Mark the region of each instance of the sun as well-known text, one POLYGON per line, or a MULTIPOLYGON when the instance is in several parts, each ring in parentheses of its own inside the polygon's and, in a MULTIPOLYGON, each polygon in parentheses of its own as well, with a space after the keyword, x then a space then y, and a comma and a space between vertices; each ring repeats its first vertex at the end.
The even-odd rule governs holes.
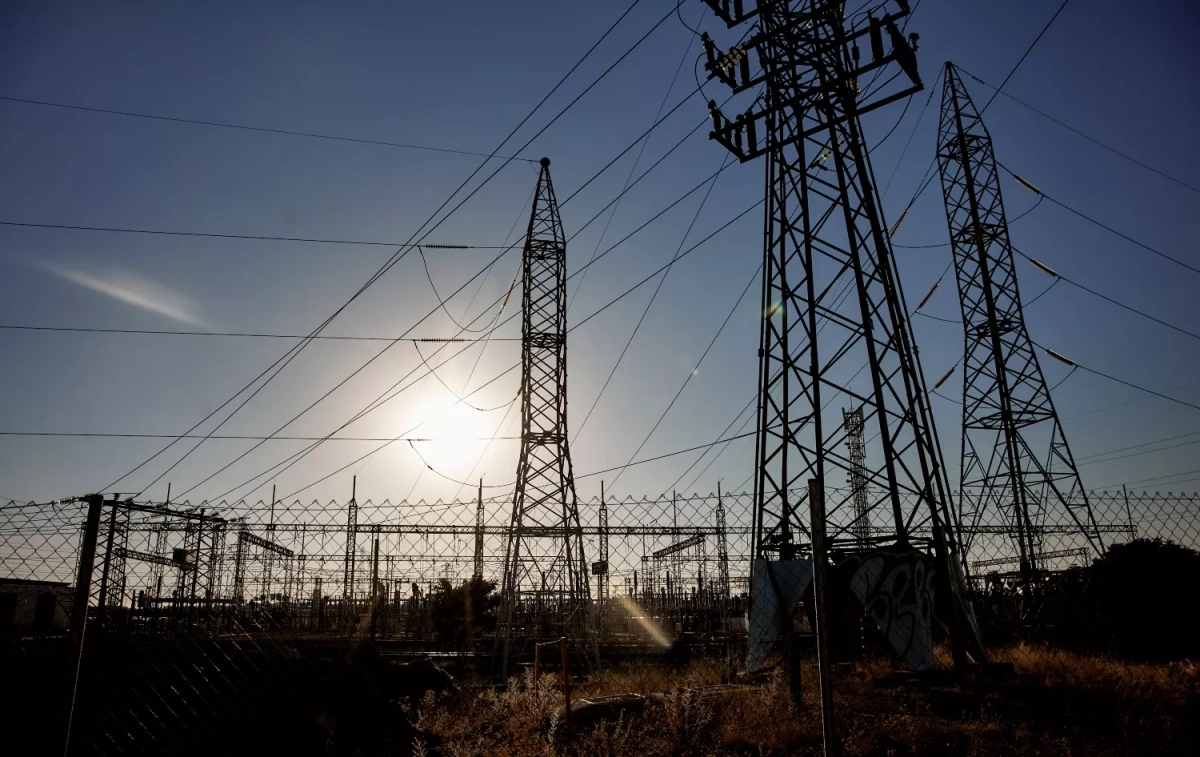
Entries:
POLYGON ((436 473, 458 480, 479 470, 477 466, 488 445, 488 441, 494 431, 489 412, 482 412, 452 398, 439 401, 435 409, 430 412, 427 421, 420 426, 416 436, 430 441, 417 441, 412 444, 420 456, 436 473))

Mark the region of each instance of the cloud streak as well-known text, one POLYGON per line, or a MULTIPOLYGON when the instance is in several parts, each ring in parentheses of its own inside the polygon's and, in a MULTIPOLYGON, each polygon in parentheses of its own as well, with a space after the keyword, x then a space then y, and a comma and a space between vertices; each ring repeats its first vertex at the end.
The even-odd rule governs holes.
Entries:
POLYGON ((41 265, 43 269, 49 273, 83 288, 105 295, 124 303, 188 325, 197 326, 203 325, 191 300, 186 296, 159 283, 131 272, 118 269, 109 270, 102 275, 64 266, 52 265, 41 265))

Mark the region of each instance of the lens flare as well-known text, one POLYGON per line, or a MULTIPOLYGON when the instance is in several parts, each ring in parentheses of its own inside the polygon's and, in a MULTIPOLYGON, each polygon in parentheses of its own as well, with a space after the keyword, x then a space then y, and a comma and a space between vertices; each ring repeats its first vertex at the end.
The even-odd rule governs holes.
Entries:
POLYGON ((632 597, 622 596, 617 598, 619 605, 638 626, 644 637, 665 649, 671 647, 672 641, 663 630, 637 603, 632 597))

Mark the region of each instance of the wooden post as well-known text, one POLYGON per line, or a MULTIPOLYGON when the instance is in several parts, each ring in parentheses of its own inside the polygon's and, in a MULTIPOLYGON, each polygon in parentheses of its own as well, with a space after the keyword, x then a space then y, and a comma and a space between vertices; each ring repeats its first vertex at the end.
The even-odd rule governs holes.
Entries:
POLYGON ((379 546, 379 527, 376 526, 373 544, 372 559, 373 563, 372 576, 371 603, 370 632, 370 639, 373 644, 376 639, 378 616, 378 568, 379 546))
POLYGON ((812 542, 814 611, 816 626, 820 692, 822 711, 822 731, 825 757, 837 757, 841 752, 836 730, 833 703, 832 678, 832 657, 829 647, 826 584, 826 550, 825 513, 822 488, 818 480, 810 479, 808 483, 812 542))
POLYGON ((568 659, 568 638, 564 636, 559 639, 563 673, 563 688, 565 704, 565 724, 569 729, 571 722, 571 686, 568 659))

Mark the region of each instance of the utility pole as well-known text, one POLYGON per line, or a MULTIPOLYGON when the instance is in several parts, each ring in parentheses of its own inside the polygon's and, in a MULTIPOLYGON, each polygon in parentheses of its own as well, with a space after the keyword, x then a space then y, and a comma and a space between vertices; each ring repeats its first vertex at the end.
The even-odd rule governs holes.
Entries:
POLYGON ((1067 516, 1098 555, 1105 548, 1031 340, 1026 329, 991 137, 954 66, 946 63, 937 153, 965 333, 960 523, 997 524, 981 520, 991 515, 1005 524, 1017 550, 1022 580, 1028 587, 1039 568, 1043 529, 1049 516, 1061 526, 1067 516))
POLYGON ((483 576, 484 523, 485 517, 483 498, 483 480, 481 476, 479 483, 474 538, 474 566, 473 576, 475 580, 482 580, 483 576))
POLYGON ((357 520, 358 511, 356 499, 356 475, 352 479, 352 495, 347 507, 347 516, 343 596, 343 623, 348 627, 354 612, 354 580, 356 552, 357 520))
POLYGON ((599 544, 600 556, 593 572, 597 577, 597 587, 598 601, 604 613, 609 593, 608 579, 610 554, 609 514, 607 508, 604 482, 600 481, 600 498, 598 518, 599 544))
POLYGON ((371 606, 370 627, 369 632, 371 643, 375 642, 377 630, 379 594, 378 589, 379 582, 378 578, 379 556, 379 548, 380 544, 379 535, 379 527, 375 525, 372 554, 372 575, 371 606))
POLYGON ((595 640, 587 565, 584 555, 581 525, 567 435, 566 240, 549 171, 550 159, 542 158, 523 254, 522 345, 522 433, 512 514, 505 552, 496 657, 501 676, 507 676, 515 616, 523 591, 534 590, 549 616, 545 618, 559 635, 588 639, 584 646, 594 658, 595 640))
POLYGON ((842 452, 842 422, 829 407, 840 399, 863 407, 863 421, 875 430, 865 471, 874 482, 865 509, 889 524, 889 541, 911 544, 933 524, 948 517, 948 487, 909 322, 859 117, 922 89, 913 44, 899 26, 910 12, 907 1, 888 2, 870 14, 847 17, 842 0, 796 0, 761 2, 747 12, 745 3, 705 0, 730 28, 751 24, 745 42, 724 53, 705 35, 708 74, 740 93, 762 89, 747 110, 730 119, 710 102, 714 139, 743 161, 766 157, 766 185, 763 307, 759 351, 759 396, 755 488, 754 558, 794 559, 807 528, 806 481, 814 478, 825 492, 829 546, 855 542, 853 496, 824 486, 831 468, 849 474, 855 469, 842 452))

